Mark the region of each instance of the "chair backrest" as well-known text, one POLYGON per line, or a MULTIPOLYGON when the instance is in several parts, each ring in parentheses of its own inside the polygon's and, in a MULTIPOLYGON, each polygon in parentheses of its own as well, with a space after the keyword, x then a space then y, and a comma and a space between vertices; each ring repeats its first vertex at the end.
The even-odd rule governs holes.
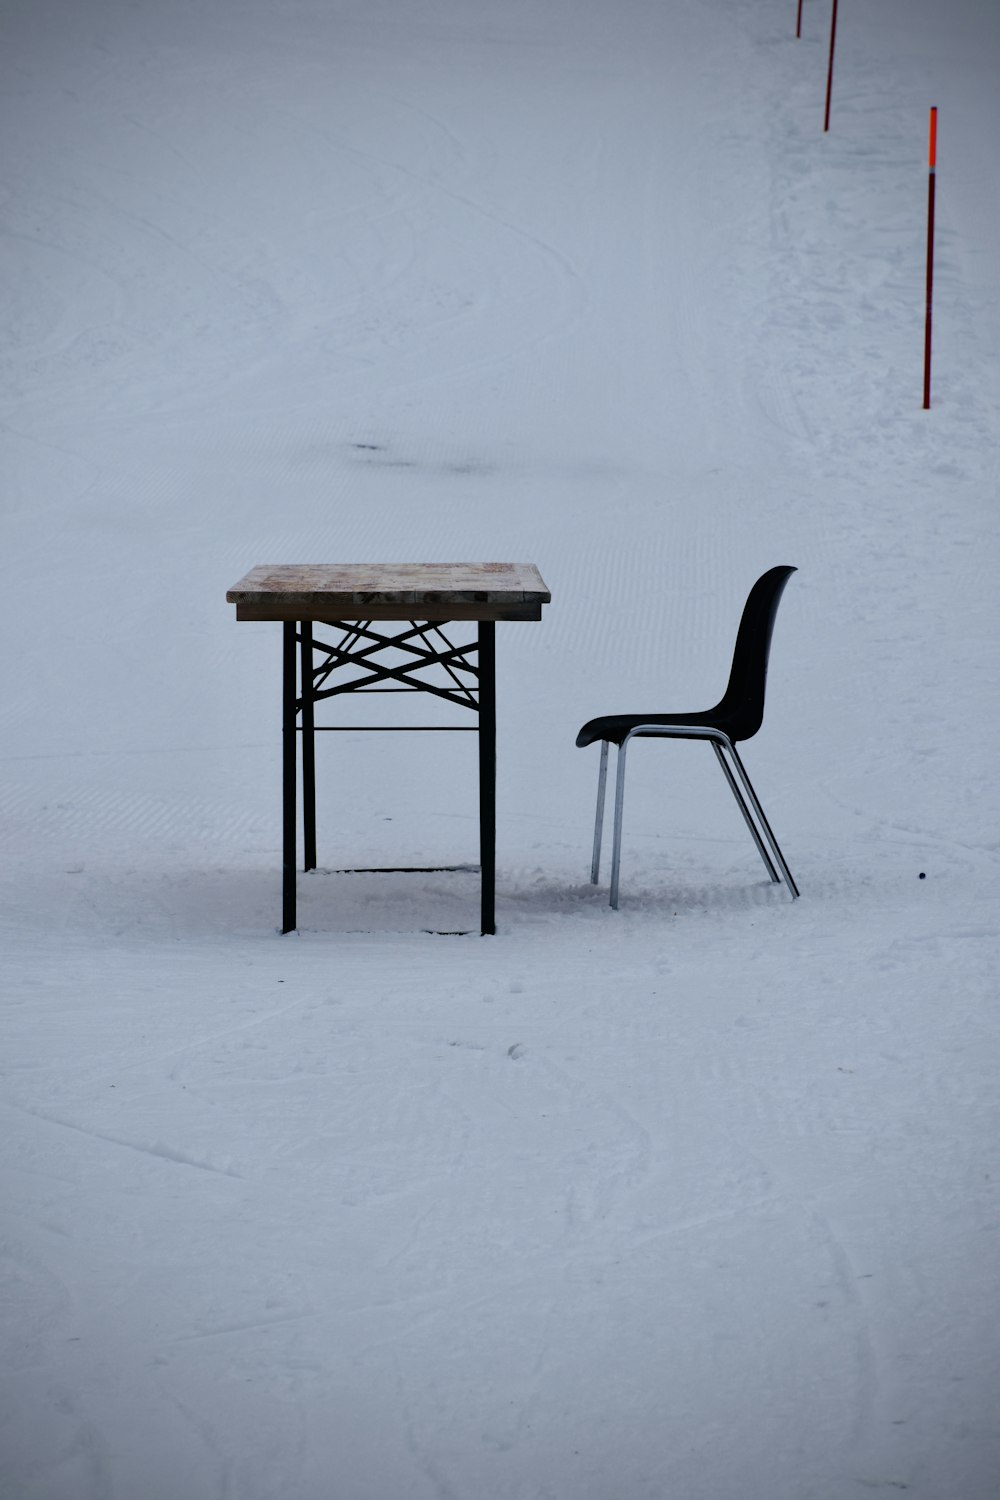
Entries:
POLYGON ((724 696, 713 712, 713 718, 734 741, 748 739, 757 733, 762 724, 769 653, 776 613, 785 585, 796 568, 784 565, 774 567, 760 577, 753 586, 745 604, 738 632, 729 680, 724 696))

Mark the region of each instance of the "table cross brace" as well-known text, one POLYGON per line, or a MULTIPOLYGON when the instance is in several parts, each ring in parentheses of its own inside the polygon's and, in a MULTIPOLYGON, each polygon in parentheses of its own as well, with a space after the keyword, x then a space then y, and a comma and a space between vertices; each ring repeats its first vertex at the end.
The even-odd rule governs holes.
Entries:
MULTIPOLYGON (((389 635, 372 629, 372 622, 345 622, 323 621, 318 623, 343 632, 340 640, 332 644, 310 637, 312 653, 320 653, 324 660, 307 666, 304 655, 303 693, 297 704, 301 711, 308 697, 314 702, 350 693, 425 691, 472 711, 478 710, 479 667, 468 659, 477 653, 477 642, 456 646, 437 624, 411 621, 408 627, 389 635), (362 670, 368 675, 355 676, 329 684, 334 674, 362 670), (380 659, 385 651, 404 655, 403 662, 380 659), (424 675, 438 670, 450 686, 432 680, 424 675)), ((298 639, 305 645, 306 637, 300 632, 298 639)))

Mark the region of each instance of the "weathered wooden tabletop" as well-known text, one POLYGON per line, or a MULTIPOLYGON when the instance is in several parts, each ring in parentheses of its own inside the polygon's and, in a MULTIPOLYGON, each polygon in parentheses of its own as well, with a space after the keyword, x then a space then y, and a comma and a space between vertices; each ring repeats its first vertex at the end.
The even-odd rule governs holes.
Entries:
POLYGON ((534 564, 491 563, 258 565, 227 592, 227 601, 235 604, 238 621, 353 620, 538 620, 551 595, 534 564))

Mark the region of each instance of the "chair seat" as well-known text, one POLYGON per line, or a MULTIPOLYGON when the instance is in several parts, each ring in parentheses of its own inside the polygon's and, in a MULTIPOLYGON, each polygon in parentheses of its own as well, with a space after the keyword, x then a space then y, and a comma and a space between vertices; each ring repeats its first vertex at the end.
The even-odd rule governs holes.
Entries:
POLYGON ((577 747, 585 747, 597 741, 606 741, 620 746, 624 737, 640 724, 687 727, 699 727, 720 729, 732 739, 740 738, 739 734, 733 734, 727 726, 727 716, 714 709, 693 713, 675 713, 619 714, 600 717, 588 721, 580 730, 575 741, 577 747))

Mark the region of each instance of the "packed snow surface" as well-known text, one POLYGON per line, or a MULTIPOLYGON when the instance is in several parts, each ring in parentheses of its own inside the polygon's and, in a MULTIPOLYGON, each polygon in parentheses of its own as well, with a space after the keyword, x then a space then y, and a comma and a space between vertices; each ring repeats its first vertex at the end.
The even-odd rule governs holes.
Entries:
POLYGON ((1000 1493, 997 602, 1000 459, 1000 7, 977 0, 841 4, 830 131, 822 131, 831 9, 817 0, 763 0, 0 0, 3 512, 0 1387, 0 1492, 6 1500, 837 1500, 905 1492, 924 1500, 993 1500, 1000 1493), (280 626, 236 622, 224 592, 258 562, 533 561, 553 591, 542 622, 499 625, 498 936, 479 938, 474 737, 325 735, 320 746, 320 871, 300 877, 300 931, 280 937, 280 626), (776 623, 765 724, 745 756, 803 897, 771 884, 707 747, 643 742, 630 753, 620 911, 588 879, 597 751, 574 749, 577 727, 599 712, 703 708, 722 690, 742 601, 759 572, 795 564, 776 623), (940 108, 932 407, 922 410, 929 106, 940 108), (336 873, 377 864, 460 866, 431 875, 336 873))

